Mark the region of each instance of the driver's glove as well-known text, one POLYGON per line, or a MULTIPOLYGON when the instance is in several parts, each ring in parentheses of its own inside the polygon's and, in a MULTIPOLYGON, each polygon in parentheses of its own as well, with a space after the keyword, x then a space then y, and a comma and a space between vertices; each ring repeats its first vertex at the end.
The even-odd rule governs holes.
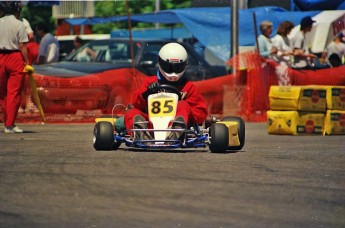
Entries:
POLYGON ((147 89, 151 94, 153 93, 157 93, 160 89, 160 84, 158 82, 154 82, 150 84, 149 84, 147 89))
POLYGON ((143 98, 146 99, 147 99, 147 97, 151 94, 157 93, 160 89, 160 84, 158 82, 154 82, 150 84, 149 84, 146 91, 142 94, 143 98))

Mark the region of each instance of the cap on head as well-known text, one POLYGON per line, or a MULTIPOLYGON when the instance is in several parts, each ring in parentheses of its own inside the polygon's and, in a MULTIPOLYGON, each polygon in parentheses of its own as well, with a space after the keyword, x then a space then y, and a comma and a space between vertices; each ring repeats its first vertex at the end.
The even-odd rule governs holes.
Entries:
POLYGON ((312 26, 314 22, 317 22, 313 20, 312 19, 310 16, 305 16, 307 17, 302 18, 300 24, 302 28, 308 27, 312 26))
POLYGON ((334 40, 338 39, 342 42, 344 42, 345 40, 345 36, 343 32, 339 32, 333 39, 334 40))
POLYGON ((184 73, 186 69, 188 57, 187 51, 185 49, 181 44, 175 43, 168 43, 161 48, 158 55, 158 61, 159 69, 162 75, 169 81, 177 81, 181 78, 184 73))

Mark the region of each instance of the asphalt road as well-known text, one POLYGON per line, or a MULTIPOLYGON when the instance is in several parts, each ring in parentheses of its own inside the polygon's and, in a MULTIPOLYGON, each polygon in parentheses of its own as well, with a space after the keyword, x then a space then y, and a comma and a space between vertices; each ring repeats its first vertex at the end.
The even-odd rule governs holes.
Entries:
POLYGON ((27 131, 23 134, 7 135, 0 133, 0 227, 240 227, 345 227, 345 136, 279 136, 267 134, 265 123, 246 123, 246 143, 242 151, 236 153, 218 154, 211 153, 206 149, 181 153, 141 152, 125 149, 109 152, 95 152, 92 146, 92 136, 93 124, 63 125, 18 125, 27 131))

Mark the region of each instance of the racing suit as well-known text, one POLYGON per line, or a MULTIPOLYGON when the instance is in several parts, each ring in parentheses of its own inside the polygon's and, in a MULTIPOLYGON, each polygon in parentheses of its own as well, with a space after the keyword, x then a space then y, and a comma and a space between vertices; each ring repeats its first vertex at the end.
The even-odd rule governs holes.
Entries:
POLYGON ((23 22, 16 19, 14 15, 6 15, 0 18, 0 69, 0 103, 2 107, 3 119, 5 127, 9 127, 14 126, 21 100, 21 94, 25 79, 25 72, 23 71, 24 67, 28 62, 26 43, 28 42, 28 39, 23 22))
POLYGON ((159 82, 161 84, 166 84, 174 86, 179 89, 182 95, 182 99, 178 101, 176 113, 176 116, 182 116, 186 122, 185 124, 187 125, 192 122, 198 124, 202 124, 205 120, 207 116, 207 106, 205 101, 201 94, 197 90, 193 83, 184 79, 183 75, 178 82, 172 82, 168 81, 162 76, 158 70, 157 77, 148 77, 146 81, 143 82, 140 88, 135 91, 132 97, 132 104, 134 107, 127 112, 124 117, 124 120, 127 131, 128 130, 133 128, 133 120, 135 116, 139 114, 148 120, 147 107, 147 99, 144 99, 143 94, 147 89, 148 85, 155 82, 159 82))

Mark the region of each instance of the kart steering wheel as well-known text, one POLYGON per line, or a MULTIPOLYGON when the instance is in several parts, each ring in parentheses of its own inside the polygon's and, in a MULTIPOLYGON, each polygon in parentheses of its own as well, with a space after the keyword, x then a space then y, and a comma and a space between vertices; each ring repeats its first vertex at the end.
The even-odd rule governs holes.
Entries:
POLYGON ((182 95, 180 91, 174 86, 166 84, 160 84, 160 86, 159 86, 161 91, 166 92, 170 92, 174 93, 178 95, 178 100, 181 100, 182 99, 182 95))

